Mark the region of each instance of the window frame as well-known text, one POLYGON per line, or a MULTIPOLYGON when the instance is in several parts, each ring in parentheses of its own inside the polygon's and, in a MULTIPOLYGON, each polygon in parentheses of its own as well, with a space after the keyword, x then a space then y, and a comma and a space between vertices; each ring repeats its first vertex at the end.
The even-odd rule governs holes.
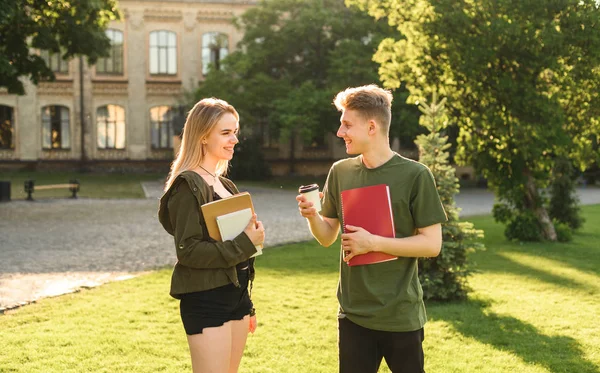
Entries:
POLYGON ((229 55, 230 36, 227 33, 219 31, 210 31, 202 34, 201 43, 201 55, 202 64, 201 68, 203 77, 207 75, 211 65, 216 65, 216 70, 220 70, 220 62, 229 55), (222 40, 226 41, 226 45, 219 48, 215 47, 219 45, 211 45, 211 43, 218 42, 217 38, 222 37, 224 38, 222 40), (216 50, 218 60, 213 58, 213 54, 216 50), (211 38, 210 40, 206 40, 207 37, 211 38), (207 56, 208 61, 205 60, 207 56), (224 50, 224 55, 222 55, 224 50))
POLYGON ((163 76, 170 77, 178 76, 179 71, 178 46, 178 36, 176 32, 168 30, 156 30, 149 33, 148 46, 148 71, 150 76, 157 77, 163 76), (170 61, 170 54, 171 52, 174 59, 173 64, 174 68, 174 72, 170 72, 169 69, 171 66, 170 61), (166 46, 161 44, 161 35, 165 35, 166 46), (164 59, 161 63, 161 51, 165 51, 164 59), (153 54, 156 53, 156 63, 153 62, 153 54), (156 38, 156 45, 153 45, 153 38, 156 38), (174 46, 170 45, 170 41, 174 41, 174 46))
POLYGON ((154 150, 169 150, 173 149, 174 126, 176 111, 176 107, 171 105, 158 105, 150 108, 150 126, 151 148, 154 150), (166 135, 167 146, 163 146, 163 135, 166 135), (157 114, 161 120, 154 120, 155 116, 154 115, 155 109, 157 114), (165 115, 168 115, 167 121, 163 119, 165 115), (163 126, 167 126, 166 130, 163 130, 163 126), (165 110, 162 113, 160 109, 165 110), (156 136, 154 135, 156 130, 156 136))
POLYGON ((123 31, 115 28, 110 28, 105 31, 111 41, 110 54, 108 57, 103 57, 99 58, 96 64, 96 74, 100 76, 123 76, 125 72, 125 37, 123 31), (121 40, 120 44, 115 44, 115 36, 120 33, 121 40), (120 71, 114 68, 117 64, 118 55, 120 55, 120 71), (110 72, 107 67, 110 61, 112 61, 112 68, 110 72), (103 65, 103 70, 98 68, 103 65), (113 37, 109 36, 110 33, 113 37))
POLYGON ((40 50, 40 56, 45 62, 47 66, 53 73, 57 74, 68 75, 70 72, 69 61, 65 60, 61 57, 61 53, 53 53, 48 50, 40 50), (64 72, 62 69, 64 66, 64 72))
POLYGON ((116 104, 107 104, 96 107, 96 147, 100 150, 125 150, 126 148, 127 135, 126 130, 127 130, 126 111, 123 106, 116 104), (104 127, 104 148, 100 144, 100 130, 102 124, 104 127), (109 128, 112 124, 114 139, 111 146, 109 146, 109 128), (100 111, 104 108, 106 108, 106 116, 103 123, 101 123, 101 116, 100 111), (122 146, 119 146, 119 142, 120 138, 119 133, 122 133, 122 146), (117 111, 121 110, 121 121, 117 112, 117 111), (122 131, 119 131, 119 124, 122 124, 122 131), (111 113, 111 108, 112 107, 116 110, 111 113), (115 114, 114 118, 111 114, 115 114))
POLYGON ((56 104, 58 105, 46 105, 41 108, 42 140, 42 150, 71 150, 71 121, 70 108, 66 106, 56 104), (47 122, 45 112, 45 108, 60 108, 59 112, 53 116, 51 111, 47 122), (53 129, 54 127, 58 128, 58 141, 61 146, 55 146, 52 137, 53 129), (45 135, 46 123, 49 123, 50 147, 46 147, 45 135), (63 146, 63 142, 68 142, 67 146, 63 146), (63 112, 66 112, 66 118, 63 117, 63 112), (66 129, 64 128, 65 124, 66 120, 66 129), (66 141, 64 139, 66 133, 66 141))
POLYGON ((11 106, 0 104, 0 150, 14 150, 15 144, 14 138, 15 136, 15 126, 14 122, 15 116, 15 108, 11 106), (2 134, 5 130, 9 134, 8 145, 3 147, 2 134), (8 129, 3 129, 3 122, 8 122, 8 129), (5 113, 9 113, 9 115, 4 116, 5 113))

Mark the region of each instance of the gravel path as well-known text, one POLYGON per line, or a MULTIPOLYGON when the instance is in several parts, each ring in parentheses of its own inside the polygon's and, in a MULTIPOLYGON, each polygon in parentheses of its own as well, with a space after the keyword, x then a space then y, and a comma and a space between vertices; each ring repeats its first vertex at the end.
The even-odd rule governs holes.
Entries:
MULTIPOLYGON (((143 183, 148 198, 139 200, 57 199, 40 200, 32 202, 16 201, 0 204, 0 310, 17 306, 44 297, 75 291, 80 287, 96 286, 103 283, 128 278, 144 271, 175 264, 175 258, 172 239, 163 229, 156 217, 158 201, 161 192, 159 183, 143 183)), ((297 211, 295 192, 256 188, 240 189, 252 192, 255 210, 267 229, 266 247, 311 239, 306 223, 297 211)), ((457 204, 463 208, 463 216, 490 213, 494 195, 484 190, 467 190, 457 196, 457 204)), ((588 188, 578 190, 582 203, 587 204, 600 203, 600 189, 588 188)))

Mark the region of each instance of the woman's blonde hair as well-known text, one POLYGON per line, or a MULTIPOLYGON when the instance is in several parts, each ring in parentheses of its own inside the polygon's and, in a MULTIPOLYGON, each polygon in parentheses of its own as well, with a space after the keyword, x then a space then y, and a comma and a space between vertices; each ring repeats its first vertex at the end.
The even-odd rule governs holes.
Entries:
MULTIPOLYGON (((202 162, 206 153, 205 146, 202 142, 211 132, 224 114, 231 112, 239 122, 239 115, 233 106, 223 100, 212 98, 207 98, 200 101, 189 111, 184 126, 181 144, 176 158, 173 162, 165 186, 165 191, 169 189, 174 181, 182 172, 197 168, 202 162)), ((228 168, 228 160, 222 160, 217 164, 216 175, 225 175, 228 168)))

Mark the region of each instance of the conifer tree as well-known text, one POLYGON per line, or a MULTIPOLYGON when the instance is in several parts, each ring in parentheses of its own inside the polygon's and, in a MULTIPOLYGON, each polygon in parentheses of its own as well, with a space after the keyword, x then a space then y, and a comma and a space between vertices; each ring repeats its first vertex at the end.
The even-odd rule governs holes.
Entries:
POLYGON ((475 229, 472 223, 459 221, 459 213, 460 209, 456 207, 454 197, 459 191, 459 184, 453 167, 449 164, 448 137, 443 134, 443 130, 449 125, 445 110, 446 97, 439 101, 434 93, 430 104, 423 102, 419 103, 419 108, 422 113, 419 123, 427 129, 429 133, 419 135, 415 142, 419 148, 419 161, 429 167, 436 181, 437 189, 448 218, 447 222, 442 224, 443 240, 442 248, 439 256, 434 258, 424 258, 419 261, 419 275, 425 299, 446 300, 453 300, 465 298, 469 289, 467 285, 467 278, 471 272, 468 254, 475 251, 484 249, 484 245, 480 241, 483 237, 483 231, 475 229))

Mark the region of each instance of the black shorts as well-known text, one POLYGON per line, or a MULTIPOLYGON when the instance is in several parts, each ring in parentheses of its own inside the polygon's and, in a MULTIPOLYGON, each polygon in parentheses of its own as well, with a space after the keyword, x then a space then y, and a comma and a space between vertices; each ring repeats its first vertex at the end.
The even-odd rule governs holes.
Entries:
POLYGON ((183 294, 180 303, 180 312, 185 331, 187 335, 201 334, 203 329, 209 327, 218 327, 231 320, 240 320, 250 313, 253 306, 248 293, 248 270, 238 270, 237 274, 240 282, 240 287, 230 284, 216 288, 204 291, 183 294))

